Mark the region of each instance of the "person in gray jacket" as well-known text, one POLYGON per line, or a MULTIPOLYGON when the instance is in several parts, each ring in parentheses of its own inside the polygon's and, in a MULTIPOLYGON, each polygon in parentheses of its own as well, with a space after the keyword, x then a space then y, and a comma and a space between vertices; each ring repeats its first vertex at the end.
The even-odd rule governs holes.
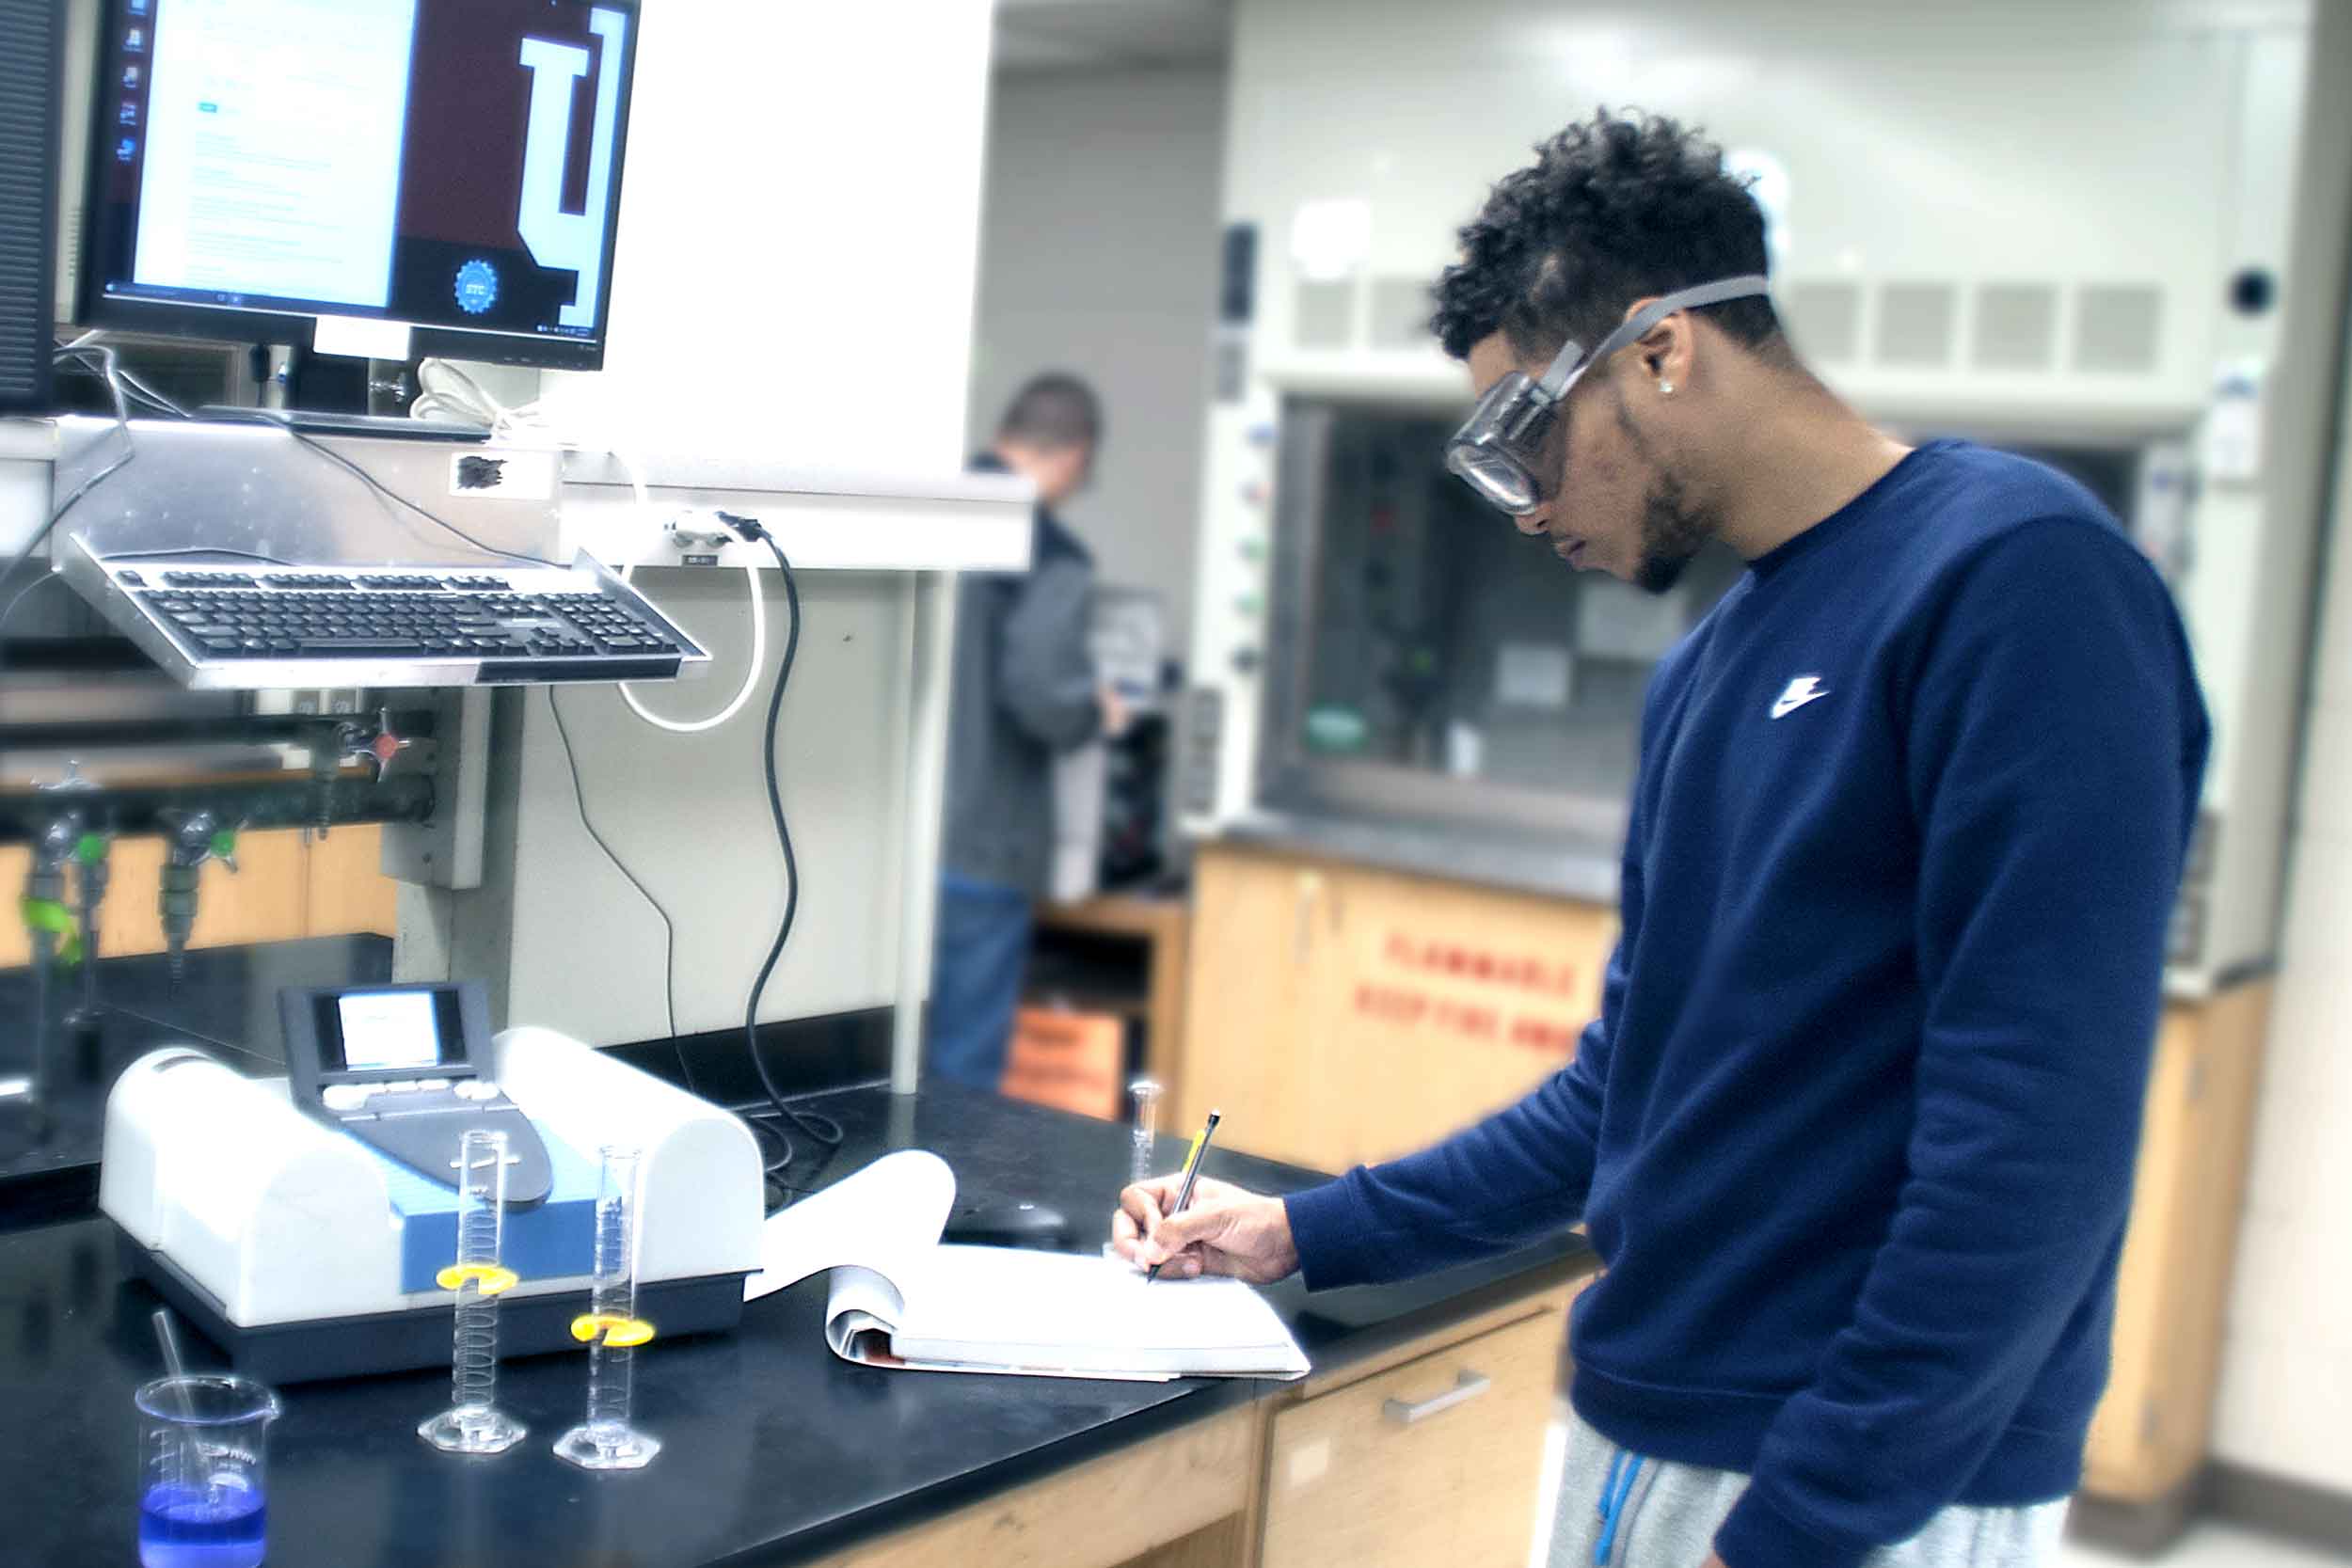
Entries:
POLYGON ((1004 1070, 1030 936, 1033 904, 1046 891, 1055 836, 1052 769, 1056 758, 1125 724, 1119 700, 1099 680, 1087 640, 1094 580, 1091 557, 1054 513, 1086 483, 1103 430, 1099 401, 1083 380, 1057 372, 1033 378, 1008 405, 992 450, 975 458, 974 468, 1025 476, 1038 490, 1031 567, 1025 574, 969 574, 959 585, 939 900, 926 1055, 929 1075, 993 1090, 1004 1070))

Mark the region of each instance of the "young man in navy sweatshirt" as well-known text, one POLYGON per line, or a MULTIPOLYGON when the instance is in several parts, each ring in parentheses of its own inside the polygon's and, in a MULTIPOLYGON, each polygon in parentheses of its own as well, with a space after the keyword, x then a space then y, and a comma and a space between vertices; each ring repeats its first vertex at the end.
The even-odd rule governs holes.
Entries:
POLYGON ((1799 363, 1762 293, 1762 215, 1713 147, 1665 119, 1601 115, 1566 130, 1496 187, 1437 289, 1436 328, 1482 400, 1447 455, 1455 470, 1570 564, 1663 591, 1704 544, 1728 545, 1749 569, 1653 676, 1621 877, 1622 936, 1574 1062, 1520 1102, 1424 1151, 1279 1200, 1206 1180, 1181 1217, 1164 1181, 1129 1189, 1115 1225, 1134 1260, 1267 1281, 1301 1268, 1311 1288, 1396 1278, 1476 1257, 1581 1220, 1607 1269, 1574 1309, 1574 1412, 1551 1560, 1649 1568, 2010 1568, 2047 1560, 2102 1386, 2169 914, 2210 739, 2183 630, 2163 582, 2089 493, 2037 465, 1960 441, 1908 448, 1865 422, 1799 363))

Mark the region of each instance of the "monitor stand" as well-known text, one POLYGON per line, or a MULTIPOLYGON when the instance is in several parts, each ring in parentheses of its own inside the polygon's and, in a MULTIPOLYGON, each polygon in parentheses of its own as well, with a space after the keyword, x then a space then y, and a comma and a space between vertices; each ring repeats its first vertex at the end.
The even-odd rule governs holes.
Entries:
POLYGON ((272 409, 207 404, 194 411, 200 419, 275 424, 307 436, 364 436, 445 442, 485 442, 491 434, 487 426, 437 420, 417 420, 403 416, 373 415, 294 408, 272 409))
POLYGON ((409 419, 405 410, 418 385, 417 365, 400 361, 360 359, 315 353, 303 348, 271 344, 259 352, 267 368, 261 378, 266 407, 254 408, 210 404, 195 411, 203 419, 275 423, 310 436, 360 436, 447 442, 480 442, 489 438, 488 426, 439 420, 409 419))

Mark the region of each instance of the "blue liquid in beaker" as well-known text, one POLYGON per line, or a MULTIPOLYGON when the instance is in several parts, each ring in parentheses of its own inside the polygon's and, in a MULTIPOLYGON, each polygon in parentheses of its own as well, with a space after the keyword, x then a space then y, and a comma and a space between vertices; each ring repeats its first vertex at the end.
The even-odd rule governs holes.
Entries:
POLYGON ((256 1568, 265 1558, 265 1502, 262 1496, 235 1477, 215 1476, 210 1488, 168 1482, 152 1485, 142 1498, 139 1533, 140 1562, 147 1568, 256 1568))

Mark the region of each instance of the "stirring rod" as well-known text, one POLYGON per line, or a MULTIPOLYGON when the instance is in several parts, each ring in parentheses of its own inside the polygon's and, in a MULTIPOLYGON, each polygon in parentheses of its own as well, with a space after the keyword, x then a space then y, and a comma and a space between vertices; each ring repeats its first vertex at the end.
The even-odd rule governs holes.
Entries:
MULTIPOLYGON (((194 1430, 195 1413, 192 1398, 185 1380, 186 1373, 178 1340, 167 1308, 159 1307, 151 1316, 168 1375, 172 1379, 183 1417, 187 1425, 183 1432, 183 1484, 193 1490, 196 1470, 204 1468, 202 1450, 194 1430)), ((206 1487, 208 1495, 213 1491, 208 1474, 206 1487)))
MULTIPOLYGON (((168 1375, 177 1380, 183 1379, 186 1374, 177 1338, 167 1308, 157 1308, 152 1318, 168 1375)), ((183 1384, 179 1389, 184 1414, 192 1420, 194 1413, 185 1387, 183 1384)))

